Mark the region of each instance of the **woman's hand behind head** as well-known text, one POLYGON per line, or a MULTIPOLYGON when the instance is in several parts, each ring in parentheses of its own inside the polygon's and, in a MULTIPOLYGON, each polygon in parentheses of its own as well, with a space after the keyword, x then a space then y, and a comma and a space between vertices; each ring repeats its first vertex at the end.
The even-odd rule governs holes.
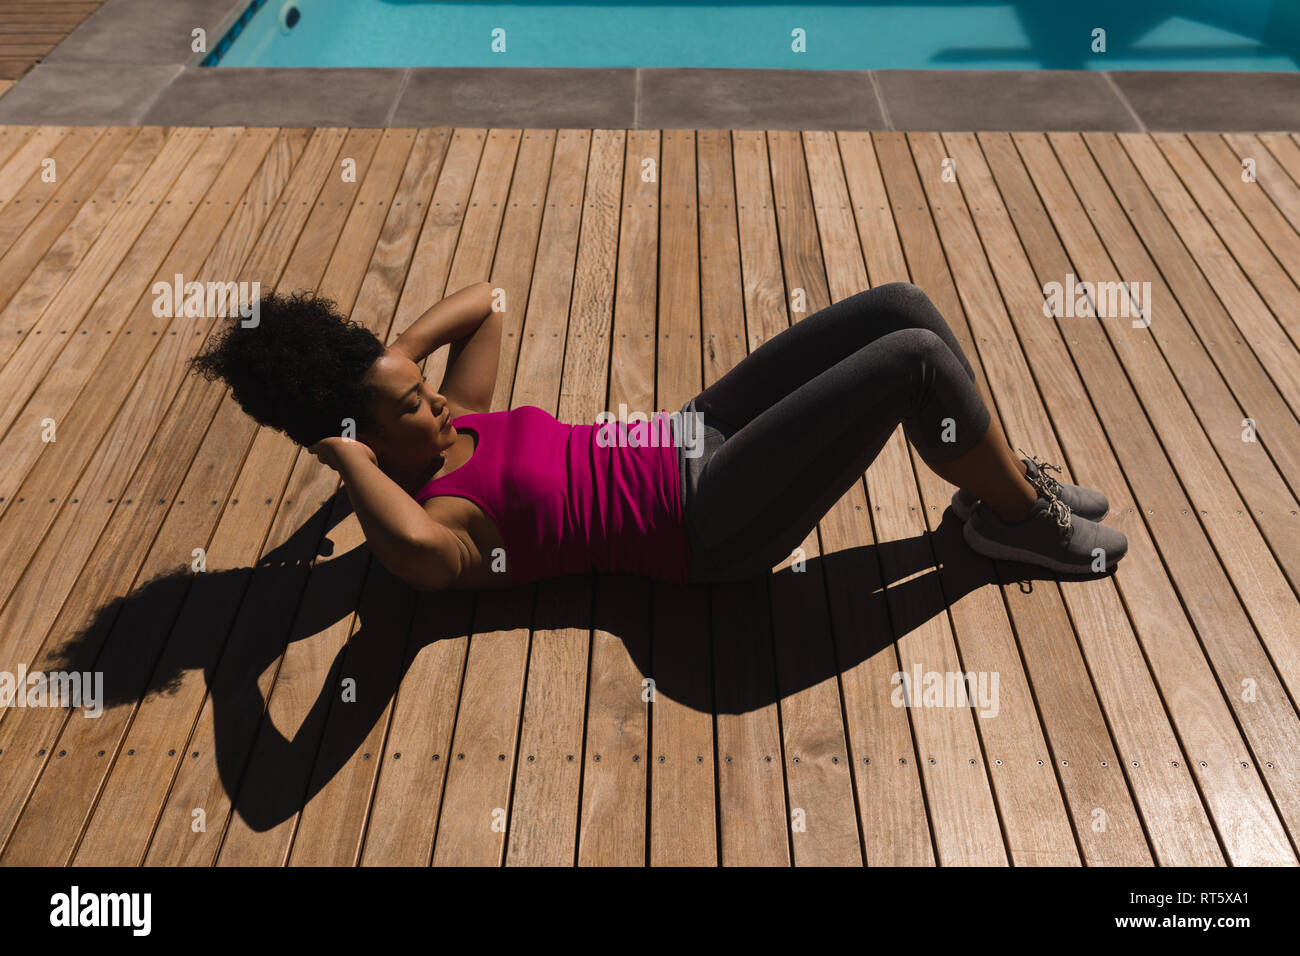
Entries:
POLYGON ((341 462, 346 455, 364 455, 369 461, 377 466, 377 459, 372 449, 363 442, 338 436, 329 436, 308 447, 308 451, 315 456, 323 463, 337 471, 341 462))

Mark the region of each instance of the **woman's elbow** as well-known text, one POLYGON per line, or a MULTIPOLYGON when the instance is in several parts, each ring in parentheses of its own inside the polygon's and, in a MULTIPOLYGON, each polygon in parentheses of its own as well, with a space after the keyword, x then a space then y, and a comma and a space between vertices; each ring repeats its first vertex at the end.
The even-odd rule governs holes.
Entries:
POLYGON ((396 567, 389 570, 414 589, 421 592, 432 592, 445 590, 455 587, 464 569, 466 560, 463 544, 453 535, 444 535, 432 542, 418 539, 413 541, 396 567))

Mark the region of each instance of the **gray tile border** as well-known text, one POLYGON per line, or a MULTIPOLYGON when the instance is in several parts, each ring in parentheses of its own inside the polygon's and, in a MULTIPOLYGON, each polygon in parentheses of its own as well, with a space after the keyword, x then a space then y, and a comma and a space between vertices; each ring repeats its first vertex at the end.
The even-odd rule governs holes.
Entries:
POLYGON ((145 66, 102 63, 39 63, 0 99, 0 123, 42 125, 135 125, 143 123, 143 117, 153 102, 184 68, 178 65, 145 66))
POLYGON ((715 69, 361 68, 258 68, 197 66, 204 55, 190 51, 190 30, 203 26, 211 49, 244 9, 248 0, 109 0, 0 99, 0 124, 296 125, 641 128, 1003 130, 1179 130, 1300 131, 1300 73, 912 70, 851 71, 715 69))
POLYGON ((174 67, 178 71, 144 115, 143 122, 150 125, 350 126, 365 127, 384 126, 402 83, 403 70, 331 68, 306 70, 267 68, 206 68, 174 67))
POLYGON ((1110 76, 1150 129, 1164 131, 1300 131, 1300 72, 1216 73, 1172 71, 1124 71, 1110 76))
POLYGON ((412 68, 388 124, 394 126, 472 126, 518 128, 631 128, 636 126, 636 70, 628 69, 460 68, 412 68))
POLYGON ((215 45, 229 24, 246 5, 249 0, 109 0, 43 59, 47 63, 98 62, 157 65, 164 64, 187 65, 195 56, 191 48, 191 30, 201 27, 205 30, 209 48, 215 45))
POLYGON ((886 129, 887 125, 868 71, 641 68, 639 125, 648 128, 815 129, 886 129))
POLYGON ((966 71, 901 70, 876 72, 876 78, 893 126, 898 129, 919 130, 1138 130, 1140 126, 1102 74, 1091 71, 966 71))

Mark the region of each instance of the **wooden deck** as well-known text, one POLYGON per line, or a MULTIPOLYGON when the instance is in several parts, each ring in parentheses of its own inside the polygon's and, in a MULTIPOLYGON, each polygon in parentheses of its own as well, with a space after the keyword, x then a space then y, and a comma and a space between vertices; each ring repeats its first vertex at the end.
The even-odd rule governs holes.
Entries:
POLYGON ((0 96, 101 6, 105 0, 0 0, 0 96))
POLYGON ((791 131, 0 127, 0 668, 102 671, 111 704, 99 718, 48 706, 0 711, 0 864, 909 864, 1294 864, 1300 827, 1300 642, 1296 630, 1300 556, 1300 139, 1289 135, 832 133, 791 131), (1113 576, 1091 581, 1030 580, 972 554, 946 506, 952 488, 926 470, 899 433, 804 544, 807 566, 743 584, 682 588, 627 576, 575 576, 494 593, 414 594, 372 560, 336 475, 278 433, 256 427, 221 388, 184 372, 216 319, 154 316, 152 284, 175 276, 320 290, 389 342, 437 299, 484 277, 507 292, 505 349, 494 408, 536 404, 575 424, 606 408, 674 409, 792 321, 869 286, 908 278, 929 292, 957 332, 1013 444, 1067 465, 1066 479, 1104 489, 1131 551, 1113 576), (1066 278, 1151 282, 1150 329, 1123 318, 1044 317, 1043 287, 1066 278), (997 675, 996 716, 961 706, 893 706, 896 671, 997 675), (1254 159, 1257 182, 1242 181, 1242 157, 1254 159))

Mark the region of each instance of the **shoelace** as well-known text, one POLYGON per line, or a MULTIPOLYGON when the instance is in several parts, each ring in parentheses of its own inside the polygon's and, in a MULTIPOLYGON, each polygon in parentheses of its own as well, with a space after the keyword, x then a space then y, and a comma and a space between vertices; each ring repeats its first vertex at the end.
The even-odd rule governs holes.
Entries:
POLYGON ((1033 485, 1048 498, 1058 497, 1061 491, 1061 487, 1058 481, 1050 476, 1047 471, 1055 471, 1059 474, 1063 473, 1061 468, 1057 465, 1040 461, 1037 456, 1029 456, 1023 450, 1019 450, 1035 465, 1036 472, 1033 477, 1025 476, 1033 485))
POLYGON ((1046 472, 1050 469, 1062 474, 1062 470, 1058 465, 1042 462, 1035 456, 1030 456, 1022 450, 1019 450, 1035 465, 1036 473, 1031 477, 1027 475, 1027 479, 1048 502, 1046 511, 1056 522, 1060 528, 1072 533, 1071 510, 1059 497, 1061 488, 1059 483, 1046 472))

